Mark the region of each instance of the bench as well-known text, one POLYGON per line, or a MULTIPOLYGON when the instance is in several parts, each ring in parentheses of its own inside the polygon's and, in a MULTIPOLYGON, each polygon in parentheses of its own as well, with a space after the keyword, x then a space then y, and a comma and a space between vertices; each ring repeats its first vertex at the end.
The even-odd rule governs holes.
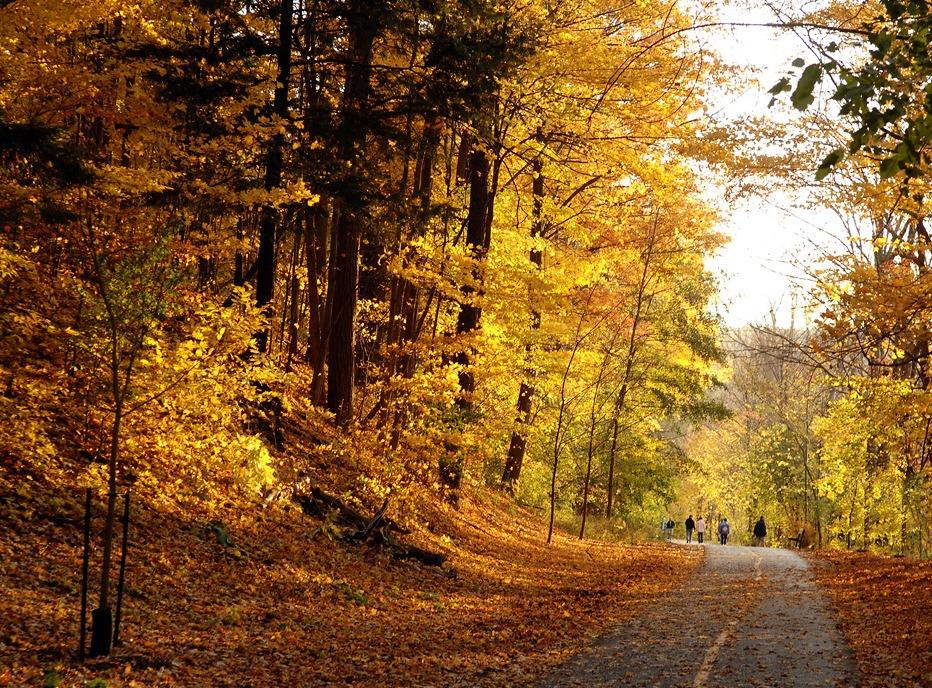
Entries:
POLYGON ((805 535, 805 531, 801 530, 797 536, 787 538, 788 541, 794 543, 796 548, 800 548, 800 543, 805 535))

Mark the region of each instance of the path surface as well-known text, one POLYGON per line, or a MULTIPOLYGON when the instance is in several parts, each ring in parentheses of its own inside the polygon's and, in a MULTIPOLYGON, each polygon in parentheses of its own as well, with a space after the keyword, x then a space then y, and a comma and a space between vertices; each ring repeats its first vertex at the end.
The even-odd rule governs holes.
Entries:
POLYGON ((856 685, 853 660, 835 625, 832 614, 801 558, 790 550, 733 546, 705 545, 705 560, 686 588, 669 592, 647 607, 644 612, 595 642, 589 649, 558 668, 539 685, 543 688, 574 686, 636 686, 640 688, 817 687, 856 685))

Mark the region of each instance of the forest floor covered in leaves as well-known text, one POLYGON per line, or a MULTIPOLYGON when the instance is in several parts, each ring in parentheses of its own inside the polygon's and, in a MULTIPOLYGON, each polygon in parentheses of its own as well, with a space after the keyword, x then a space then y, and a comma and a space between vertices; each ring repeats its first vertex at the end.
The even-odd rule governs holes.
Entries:
POLYGON ((854 651, 864 686, 893 686, 916 685, 932 687, 932 562, 880 556, 864 553, 822 551, 810 557, 817 581, 829 595, 840 619, 845 638, 854 651))
MULTIPOLYGON (((449 556, 443 568, 396 560, 368 546, 345 543, 295 507, 229 511, 223 516, 232 544, 223 547, 206 520, 187 513, 169 513, 141 504, 135 510, 130 542, 122 644, 110 659, 77 664, 80 573, 80 495, 45 494, 36 486, 0 496, 0 674, 0 685, 42 685, 46 670, 56 670, 63 686, 82 686, 91 679, 104 678, 107 686, 184 686, 371 685, 466 686, 525 685, 579 649, 590 638, 688 578, 702 559, 700 551, 655 544, 628 546, 580 541, 558 532, 554 545, 545 545, 543 520, 494 494, 479 493, 478 501, 464 500, 458 510, 439 509, 423 531, 406 539, 449 556)), ((93 565, 91 607, 95 598, 93 565)))

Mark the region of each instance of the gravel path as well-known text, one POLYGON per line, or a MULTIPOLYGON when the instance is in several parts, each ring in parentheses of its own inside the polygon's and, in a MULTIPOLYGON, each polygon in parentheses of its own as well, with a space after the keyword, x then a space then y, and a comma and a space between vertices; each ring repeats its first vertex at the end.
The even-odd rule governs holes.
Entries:
POLYGON ((705 545, 705 560, 686 588, 669 592, 638 616, 596 641, 591 647, 557 669, 540 684, 541 688, 572 686, 630 686, 659 688, 798 687, 855 686, 853 660, 833 621, 832 614, 807 569, 806 561, 792 551, 780 549, 705 545))

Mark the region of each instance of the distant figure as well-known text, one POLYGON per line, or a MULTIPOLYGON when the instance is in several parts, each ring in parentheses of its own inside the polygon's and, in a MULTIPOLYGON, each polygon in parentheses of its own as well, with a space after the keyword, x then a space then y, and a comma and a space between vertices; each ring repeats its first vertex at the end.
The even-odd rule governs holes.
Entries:
POLYGON ((701 515, 696 523, 697 540, 699 544, 702 544, 704 540, 704 535, 706 528, 706 524, 704 519, 701 515))
POLYGON ((666 539, 667 535, 667 527, 668 519, 665 518, 660 521, 660 527, 662 538, 666 539))
POLYGON ((670 518, 667 523, 668 534, 667 535, 668 539, 672 539, 674 531, 675 526, 675 522, 670 518))
POLYGON ((686 543, 691 543, 692 539, 692 533, 696 526, 695 522, 693 518, 691 513, 685 521, 686 539, 686 543))
POLYGON ((730 533, 730 526, 727 520, 727 518, 723 518, 720 523, 718 529, 718 533, 720 541, 720 544, 725 545, 727 544, 727 540, 730 533))
POLYGON ((762 514, 754 527, 753 532, 756 546, 765 546, 767 532, 765 521, 762 514))

